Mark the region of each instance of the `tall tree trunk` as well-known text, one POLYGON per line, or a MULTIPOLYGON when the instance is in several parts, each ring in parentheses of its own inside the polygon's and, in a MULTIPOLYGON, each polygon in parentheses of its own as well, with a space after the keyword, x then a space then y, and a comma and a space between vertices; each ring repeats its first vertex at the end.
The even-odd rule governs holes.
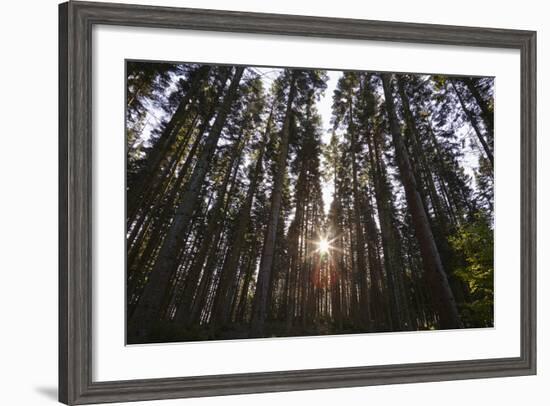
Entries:
POLYGON ((402 101, 404 115, 407 127, 409 131, 412 145, 412 149, 418 160, 418 166, 420 170, 420 178, 423 178, 428 189, 428 193, 434 209, 434 213, 439 224, 444 234, 447 232, 447 219, 443 211, 441 201, 437 193, 432 173, 428 165, 423 146, 422 147, 420 136, 416 122, 411 110, 409 99, 405 89, 404 81, 402 75, 398 75, 397 78, 399 95, 402 101))
MULTIPOLYGON (((308 295, 308 289, 310 281, 310 263, 309 259, 310 245, 310 241, 308 237, 308 233, 310 224, 310 213, 311 215, 310 205, 306 204, 304 213, 303 223, 300 229, 300 233, 303 244, 303 248, 301 260, 300 260, 298 265, 302 276, 301 285, 301 300, 300 304, 301 310, 301 319, 302 327, 305 328, 307 323, 308 313, 307 314, 309 296, 308 295)), ((305 190, 307 191, 307 185, 305 190)))
POLYGON ((258 240, 255 238, 248 250, 247 264, 246 265, 244 279, 237 308, 236 310, 235 319, 237 323, 245 321, 246 313, 247 308, 249 303, 248 295, 250 284, 252 280, 253 275, 257 261, 257 257, 256 252, 258 244, 258 240))
POLYGON ((485 126, 490 134, 492 140, 494 132, 494 118, 493 114, 489 110, 487 103, 483 98, 479 92, 472 78, 466 77, 461 79, 462 82, 466 84, 470 92, 474 97, 477 103, 481 110, 481 115, 484 122, 485 126))
POLYGON ((330 258, 332 262, 332 269, 331 280, 335 280, 333 294, 333 318, 337 325, 339 330, 342 330, 343 324, 343 312, 345 308, 344 289, 345 266, 343 260, 342 252, 343 248, 342 239, 342 228, 340 223, 341 215, 341 209, 340 194, 336 171, 334 173, 334 183, 335 187, 334 200, 335 198, 332 226, 332 233, 334 237, 330 239, 334 242, 334 251, 330 258))
POLYGON ((147 284, 130 322, 129 335, 138 339, 146 338, 147 329, 151 328, 153 322, 158 319, 158 313, 171 274, 177 266, 176 262, 177 254, 181 248, 181 237, 187 229, 199 200, 200 190, 207 173, 220 136, 226 122, 226 118, 237 95, 237 91, 244 71, 244 67, 238 67, 234 77, 207 138, 192 174, 184 189, 180 204, 176 211, 174 220, 160 250, 159 255, 151 273, 147 284))
MULTIPOLYGON (((199 285, 195 299, 191 307, 190 316, 188 320, 189 324, 198 323, 202 320, 200 318, 202 311, 206 314, 210 313, 209 309, 213 303, 213 298, 219 284, 219 275, 216 271, 219 257, 223 257, 225 254, 217 255, 216 253, 221 252, 225 252, 225 248, 220 249, 228 244, 227 239, 222 240, 222 234, 227 218, 220 215, 228 212, 231 199, 237 186, 236 181, 241 157, 240 152, 237 153, 238 159, 231 177, 230 186, 227 196, 221 210, 214 213, 218 218, 212 233, 207 234, 210 241, 206 246, 206 263, 204 267, 204 272, 199 285)), ((201 265, 205 258, 203 256, 200 260, 201 265)))
MULTIPOLYGON (((246 140, 236 140, 233 148, 222 184, 219 188, 216 202, 210 212, 210 217, 207 228, 204 234, 206 236, 198 252, 195 256, 193 263, 188 272, 180 303, 176 315, 176 322, 185 324, 190 321, 190 314, 191 304, 198 288, 197 284, 204 266, 204 262, 212 248, 212 243, 216 240, 216 236, 221 232, 221 218, 224 213, 224 209, 227 203, 228 185, 233 182, 237 172, 240 160, 240 154, 246 140)), ((204 272, 212 272, 213 270, 207 268, 204 272)))
POLYGON ((492 167, 494 167, 494 159, 492 151, 489 147, 487 141, 482 134, 471 112, 465 104, 463 97, 460 92, 457 88, 454 79, 450 79, 453 88, 459 100, 461 106, 468 119, 476 134, 478 139, 479 140, 486 155, 490 162, 492 167))
POLYGON ((292 118, 292 106, 296 93, 296 84, 295 71, 293 71, 290 86, 283 126, 281 133, 281 140, 277 160, 277 170, 273 184, 273 190, 271 200, 271 207, 270 218, 267 227, 266 236, 262 254, 258 276, 251 321, 251 336, 259 336, 263 335, 269 296, 269 283, 271 279, 271 275, 279 220, 282 200, 282 191, 286 173, 286 166, 289 143, 289 134, 290 122, 292 118))
POLYGON ((237 275, 238 264, 241 257, 241 253, 245 240, 245 234, 248 229, 250 221, 250 212, 262 169, 263 156, 269 135, 270 137, 271 128, 272 112, 268 119, 265 132, 255 165, 252 171, 251 179, 245 200, 239 212, 237 225, 232 240, 232 246, 222 269, 220 284, 213 307, 213 319, 216 323, 225 324, 228 320, 231 300, 233 292, 229 287, 231 283, 237 275))
MULTIPOLYGON (((434 210, 436 225, 434 232, 436 238, 436 242, 443 264, 446 266, 452 263, 454 254, 452 249, 449 244, 447 239, 450 234, 450 228, 449 219, 443 209, 443 204, 437 191, 432 173, 433 169, 429 167, 427 161, 416 122, 411 110, 409 99, 405 89, 404 79, 399 74, 397 78, 398 85, 398 89, 402 102, 406 124, 411 136, 413 146, 413 150, 419 162, 419 166, 422 170, 423 178, 428 190, 428 194, 434 210)), ((451 287, 456 299, 460 302, 464 302, 464 287, 462 282, 449 271, 448 276, 451 287)), ((444 268, 448 271, 448 268, 444 268)))
MULTIPOLYGON (((303 245, 308 242, 304 232, 305 219, 304 216, 304 203, 306 203, 307 189, 307 169, 305 166, 305 160, 301 159, 299 163, 300 167, 297 181, 296 182, 296 200, 295 215, 288 234, 289 246, 290 268, 289 272, 292 279, 291 285, 296 289, 297 281, 297 277, 303 267, 303 259, 302 255, 303 249, 303 245)), ((291 331, 296 309, 296 299, 293 299, 288 307, 287 322, 287 330, 291 331)), ((304 283, 302 282, 301 287, 304 292, 304 283)))
POLYGON ((378 330, 388 330, 387 305, 385 297, 386 285, 382 273, 382 265, 378 253, 378 242, 376 237, 379 233, 374 219, 373 210, 370 200, 370 193, 368 188, 363 199, 364 207, 364 218, 366 234, 367 252, 371 285, 369 291, 373 305, 372 309, 374 324, 378 330))
POLYGON ((404 288, 404 266, 399 241, 399 234, 392 220, 394 213, 394 209, 391 202, 391 193, 389 189, 386 171, 384 163, 378 147, 378 141, 373 134, 368 140, 369 144, 369 159, 373 166, 374 188, 382 241, 382 247, 384 255, 384 261, 388 282, 388 286, 392 300, 391 312, 393 326, 398 329, 406 328, 411 329, 411 325, 409 307, 409 301, 404 288))
POLYGON ((356 158, 357 143, 356 138, 356 132, 353 120, 353 98, 351 94, 348 95, 349 102, 348 109, 348 130, 351 144, 350 149, 352 168, 353 211, 355 227, 355 247, 357 259, 357 269, 360 288, 360 310, 363 326, 370 330, 372 320, 372 316, 368 298, 369 295, 367 281, 366 277, 368 273, 366 262, 364 254, 365 248, 365 240, 362 228, 361 213, 361 198, 359 190, 358 172, 356 158))
POLYGON ((458 312, 455 300, 450 287, 429 223, 426 212, 419 194, 407 151, 402 138, 395 110, 392 91, 392 76, 387 74, 382 74, 382 79, 390 128, 394 145, 398 169, 405 189, 406 199, 412 218, 419 244, 423 262, 429 281, 433 300, 440 317, 440 328, 461 328, 462 324, 458 312))

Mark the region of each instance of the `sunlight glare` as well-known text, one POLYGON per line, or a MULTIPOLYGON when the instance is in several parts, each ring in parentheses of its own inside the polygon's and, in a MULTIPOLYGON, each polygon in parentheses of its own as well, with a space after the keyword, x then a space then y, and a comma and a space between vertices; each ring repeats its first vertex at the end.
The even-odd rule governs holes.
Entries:
POLYGON ((329 253, 330 245, 329 241, 325 238, 323 238, 319 241, 318 245, 319 247, 319 251, 323 254, 327 254, 329 253))

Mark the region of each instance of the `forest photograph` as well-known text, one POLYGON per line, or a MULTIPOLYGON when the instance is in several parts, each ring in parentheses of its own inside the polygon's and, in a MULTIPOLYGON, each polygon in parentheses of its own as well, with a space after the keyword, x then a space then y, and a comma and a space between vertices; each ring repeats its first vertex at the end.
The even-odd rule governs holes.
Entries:
POLYGON ((437 330, 494 327, 494 241, 494 78, 426 73, 404 73, 142 61, 127 60, 126 65, 126 343, 131 344, 437 330))

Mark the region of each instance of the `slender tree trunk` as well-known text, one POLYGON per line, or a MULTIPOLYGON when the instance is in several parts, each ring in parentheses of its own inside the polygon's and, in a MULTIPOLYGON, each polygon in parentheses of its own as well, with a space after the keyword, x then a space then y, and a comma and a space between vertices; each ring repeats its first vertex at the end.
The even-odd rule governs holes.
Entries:
MULTIPOLYGON (((224 207, 226 204, 228 192, 227 189, 230 182, 235 175, 238 169, 238 157, 242 149, 242 141, 234 141, 237 143, 233 147, 233 151, 230 158, 222 184, 219 189, 216 202, 210 213, 210 217, 207 228, 205 232, 205 238, 198 252, 195 256, 193 264, 188 272, 187 279, 182 295, 182 300, 178 306, 178 310, 176 314, 176 322, 185 324, 190 321, 190 310, 193 299, 198 288, 197 284, 204 266, 204 262, 212 248, 212 242, 216 240, 216 236, 221 232, 221 218, 224 213, 224 207), (237 159, 237 165, 234 164, 237 159)), ((213 270, 207 268, 204 272, 212 272, 213 270)))
POLYGON ((368 306, 366 309, 361 306, 360 298, 361 292, 360 273, 357 266, 357 262, 354 257, 353 251, 357 246, 354 235, 354 228, 352 224, 352 214, 349 213, 353 211, 348 205, 346 208, 346 215, 349 220, 347 221, 346 226, 348 230, 349 242, 347 245, 347 249, 349 257, 350 269, 349 275, 350 293, 350 301, 349 305, 350 309, 350 316, 354 324, 361 326, 364 325, 364 320, 365 316, 363 312, 367 311, 368 318, 370 321, 370 312, 368 312, 368 306))
MULTIPOLYGON (((436 189, 434 179, 432 173, 433 169, 429 168, 423 147, 422 146, 420 136, 416 122, 411 110, 409 99, 405 89, 403 78, 399 75, 397 80, 398 82, 398 90, 402 101, 405 119, 411 136, 413 146, 413 150, 419 162, 419 165, 422 170, 424 180, 428 190, 428 195, 434 209, 436 226, 434 232, 436 238, 438 249, 444 265, 452 263, 453 259, 453 251, 449 244, 447 239, 450 233, 450 228, 449 219, 444 212, 442 202, 436 189)), ((449 271, 448 276, 451 287, 456 299, 460 302, 464 302, 464 287, 461 281, 449 271)))
MULTIPOLYGON (((297 276, 303 266, 303 259, 302 255, 304 244, 307 244, 307 237, 304 233, 304 203, 306 203, 307 189, 307 171, 304 158, 299 163, 300 167, 298 177, 296 184, 296 203, 295 216, 289 232, 289 241, 290 259, 291 267, 290 272, 294 279, 293 284, 296 289, 297 276)), ((289 307, 289 312, 287 318, 287 329, 291 331, 296 309, 296 299, 294 299, 289 307)), ((301 283, 302 291, 304 290, 304 282, 301 283)))
POLYGON ((419 244, 424 267, 428 276, 433 299, 440 317, 440 328, 458 328, 462 327, 455 300, 451 290, 447 276, 442 264, 422 201, 418 192, 407 151, 403 142, 395 110, 392 91, 392 80, 391 75, 383 74, 382 79, 391 132, 395 150, 398 168, 405 191, 407 203, 412 216, 414 226, 419 244))
POLYGON ((369 291, 371 297, 373 318, 376 329, 383 330, 387 330, 388 326, 385 309, 387 308, 384 297, 385 285, 382 273, 382 266, 378 254, 378 244, 377 240, 378 230, 375 223, 373 215, 373 211, 369 195, 369 189, 367 189, 363 200, 365 229, 367 249, 367 254, 370 278, 371 283, 369 291))
POLYGON ((447 229, 447 219, 443 212, 441 202, 436 190, 432 174, 427 162, 424 149, 421 144, 420 135, 413 115, 411 109, 408 95, 406 93, 404 81, 401 75, 398 75, 397 78, 399 95, 402 101, 405 120, 411 136, 412 149, 419 162, 420 175, 422 174, 428 189, 428 193, 434 209, 434 213, 443 232, 445 233, 447 229))
POLYGON ((248 229, 250 221, 250 213, 254 197, 261 174, 264 151, 271 131, 272 111, 266 124, 266 128, 260 149, 252 174, 246 197, 243 205, 239 212, 238 221, 233 237, 232 247, 222 269, 220 284, 214 304, 213 309, 213 319, 218 323, 225 324, 228 320, 231 300, 233 291, 228 287, 237 274, 238 264, 241 257, 241 253, 245 240, 245 234, 248 229))
POLYGON ((357 143, 356 138, 356 132, 353 120, 353 107, 352 96, 350 93, 348 96, 349 101, 348 112, 348 130, 351 142, 350 149, 351 150, 352 176, 353 209, 355 228, 355 234, 357 265, 358 278, 360 282, 360 310, 363 326, 370 329, 372 316, 368 298, 368 288, 366 276, 368 272, 364 254, 365 248, 365 239, 363 234, 361 216, 361 197, 359 191, 358 173, 356 158, 357 143))
POLYGON ((345 309, 344 286, 345 267, 342 256, 342 251, 343 247, 342 240, 342 229, 340 224, 341 212, 340 194, 335 170, 334 182, 335 192, 334 217, 332 227, 333 237, 335 248, 333 254, 330 258, 332 262, 332 270, 331 279, 333 278, 335 282, 334 284, 333 317, 339 329, 341 332, 343 325, 343 309, 345 309))
MULTIPOLYGON (((206 246, 205 256, 207 259, 204 268, 204 272, 199 285, 195 299, 191 307, 190 315, 187 324, 200 323, 200 317, 202 313, 208 314, 211 313, 211 307, 213 304, 213 299, 219 285, 220 278, 216 271, 219 256, 214 253, 221 252, 222 254, 225 250, 220 248, 228 245, 228 241, 222 241, 222 232, 225 226, 226 218, 222 218, 220 214, 228 212, 230 201, 236 187, 236 177, 238 172, 240 159, 240 150, 237 154, 238 160, 231 177, 230 188, 221 210, 214 213, 218 219, 214 222, 215 226, 211 234, 207 234, 210 241, 206 246)), ((205 259, 203 256, 200 260, 202 269, 202 263, 205 259)))
POLYGON ((442 156, 441 146, 440 146, 432 127, 429 118, 427 121, 428 131, 433 149, 434 149, 436 167, 439 183, 447 204, 448 217, 452 220, 453 225, 457 225, 457 209, 459 206, 451 198, 448 186, 447 187, 448 181, 446 174, 446 166, 442 156))
POLYGON ((494 133, 494 118, 493 114, 489 110, 487 103, 483 98, 479 92, 474 82, 471 78, 466 77, 460 80, 466 84, 470 92, 474 97, 477 103, 481 110, 481 115, 485 125, 492 138, 494 133))
POLYGON ((494 167, 494 159, 493 154, 486 140, 482 134, 472 114, 465 104, 464 100, 461 94, 457 88, 454 79, 449 79, 455 92, 456 93, 462 108, 467 117, 477 136, 478 140, 479 140, 486 155, 490 162, 492 167, 494 167))
POLYGON ((249 303, 248 294, 250 285, 257 261, 256 250, 258 245, 258 241, 254 240, 251 245, 249 252, 249 256, 247 265, 242 289, 240 295, 240 297, 236 312, 235 318, 237 322, 244 322, 246 314, 247 307, 249 303))
POLYGON ((269 296, 269 283, 271 279, 271 275, 279 220, 282 200, 282 192, 286 171, 286 165, 289 143, 289 130, 292 113, 292 106, 296 93, 295 73, 292 74, 286 110, 285 117, 281 134, 281 141, 277 161, 277 170, 273 184, 273 189, 271 201, 271 211, 266 233, 266 237, 263 250, 258 277, 251 321, 251 336, 259 336, 263 335, 269 296))
POLYGON ((386 171, 384 163, 378 147, 378 140, 374 139, 374 134, 369 140, 369 155, 371 163, 374 165, 374 178, 375 193, 379 219, 384 257, 384 262, 388 279, 388 286, 391 291, 392 299, 392 319, 393 325, 400 329, 407 326, 410 330, 411 326, 409 308, 409 301, 404 288, 404 266, 399 241, 399 234, 392 220, 394 209, 391 202, 391 193, 389 189, 386 171))
POLYGON ((311 212, 310 206, 306 204, 304 218, 302 227, 300 227, 303 244, 303 252, 301 261, 298 263, 301 270, 302 279, 301 290, 301 319, 302 327, 305 328, 307 323, 308 316, 308 303, 309 297, 308 290, 311 275, 310 270, 309 251, 310 253, 310 242, 308 237, 309 231, 311 212))

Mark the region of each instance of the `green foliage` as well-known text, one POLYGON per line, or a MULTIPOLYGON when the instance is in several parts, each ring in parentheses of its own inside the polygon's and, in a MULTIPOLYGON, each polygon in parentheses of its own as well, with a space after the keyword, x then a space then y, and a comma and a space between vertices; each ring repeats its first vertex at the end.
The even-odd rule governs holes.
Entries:
POLYGON ((463 257, 465 261, 463 266, 459 266, 454 270, 454 274, 467 285, 472 298, 471 302, 462 304, 461 311, 463 320, 468 327, 488 327, 493 325, 494 287, 494 269, 493 232, 486 218, 481 213, 477 213, 472 221, 459 227, 455 234, 450 237, 450 242, 455 251, 463 257))

